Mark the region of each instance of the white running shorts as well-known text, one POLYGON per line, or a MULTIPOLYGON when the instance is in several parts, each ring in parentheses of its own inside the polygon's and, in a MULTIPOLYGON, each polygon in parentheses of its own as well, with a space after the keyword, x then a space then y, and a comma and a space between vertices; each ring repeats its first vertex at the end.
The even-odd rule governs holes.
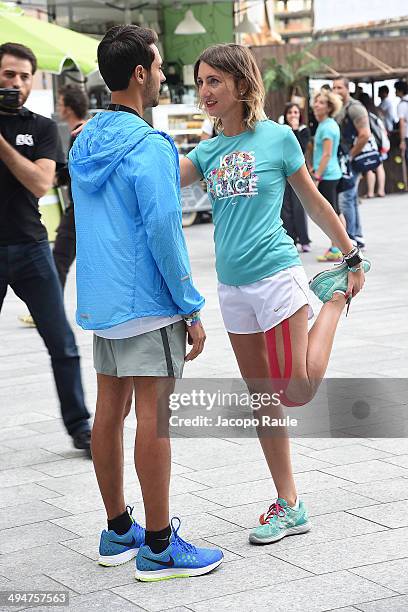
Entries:
POLYGON ((251 284, 236 286, 218 283, 218 292, 220 307, 226 330, 231 333, 240 334, 247 334, 265 332, 276 326, 299 310, 305 304, 309 304, 308 319, 314 317, 309 298, 309 286, 305 271, 302 266, 293 266, 264 279, 251 284))

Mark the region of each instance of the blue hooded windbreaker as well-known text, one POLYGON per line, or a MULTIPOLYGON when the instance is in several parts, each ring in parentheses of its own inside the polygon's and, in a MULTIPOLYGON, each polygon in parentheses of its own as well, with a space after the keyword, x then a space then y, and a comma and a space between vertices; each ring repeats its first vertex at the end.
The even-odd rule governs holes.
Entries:
POLYGON ((203 307, 205 301, 192 284, 190 265, 182 227, 181 217, 179 164, 177 149, 169 136, 152 128, 136 115, 123 111, 99 113, 86 125, 75 141, 70 153, 69 164, 75 210, 77 245, 77 323, 84 329, 105 329, 135 318, 157 316, 187 315, 203 307))

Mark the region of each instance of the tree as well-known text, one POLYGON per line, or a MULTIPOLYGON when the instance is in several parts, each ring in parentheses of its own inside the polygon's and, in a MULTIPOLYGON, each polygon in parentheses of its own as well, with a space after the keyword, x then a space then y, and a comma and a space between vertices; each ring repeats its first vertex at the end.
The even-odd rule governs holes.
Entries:
POLYGON ((308 45, 301 50, 287 55, 285 63, 281 64, 274 57, 267 61, 267 67, 263 74, 263 78, 266 91, 274 91, 281 90, 285 91, 289 100, 294 93, 307 98, 307 79, 312 75, 327 70, 327 64, 332 60, 329 58, 324 58, 320 59, 313 56, 310 50, 314 47, 315 43, 308 45))

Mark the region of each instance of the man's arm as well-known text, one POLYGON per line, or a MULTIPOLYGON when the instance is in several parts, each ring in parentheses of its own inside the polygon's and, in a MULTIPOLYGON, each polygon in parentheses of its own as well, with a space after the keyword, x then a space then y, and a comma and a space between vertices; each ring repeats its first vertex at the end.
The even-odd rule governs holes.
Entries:
POLYGON ((52 184, 56 165, 55 161, 43 158, 38 159, 33 162, 27 159, 19 153, 0 135, 0 158, 17 180, 38 198, 46 194, 52 184))
POLYGON ((361 152, 371 136, 371 132, 369 123, 368 114, 366 113, 353 120, 354 126, 357 132, 357 137, 355 142, 349 153, 352 159, 361 152))
POLYGON ((143 157, 138 157, 134 187, 147 237, 149 249, 181 315, 187 315, 202 308, 204 304, 204 299, 192 284, 191 269, 182 227, 178 179, 176 168, 177 161, 174 156, 170 143, 165 140, 163 136, 154 135, 147 138, 143 157), (157 173, 157 163, 160 163, 160 174, 157 173))

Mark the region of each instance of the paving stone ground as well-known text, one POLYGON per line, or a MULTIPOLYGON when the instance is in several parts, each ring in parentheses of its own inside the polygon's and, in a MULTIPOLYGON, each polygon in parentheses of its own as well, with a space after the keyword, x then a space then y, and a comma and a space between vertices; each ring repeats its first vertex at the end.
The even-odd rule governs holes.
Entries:
MULTIPOLYGON (((48 357, 36 330, 21 328, 16 316, 25 312, 24 306, 9 290, 0 321, 0 590, 69 590, 71 611, 178 611, 251 610, 319 612, 330 610, 373 612, 408 611, 408 445, 406 412, 393 412, 393 437, 360 437, 356 426, 354 436, 299 438, 293 440, 293 461, 298 489, 312 516, 313 531, 266 547, 249 546, 247 535, 276 492, 255 438, 174 439, 171 511, 181 517, 184 536, 204 545, 214 544, 223 547, 226 562, 213 574, 200 578, 141 585, 134 580, 132 563, 116 568, 101 568, 96 563, 99 534, 106 521, 91 462, 72 446, 61 424, 48 357)), ((349 318, 341 319, 328 372, 333 379, 364 378, 380 393, 379 380, 408 377, 408 277, 405 254, 408 231, 408 195, 395 195, 364 202, 361 209, 368 247, 366 253, 373 265, 364 290, 352 306, 349 318)), ((204 355, 186 367, 186 377, 231 378, 240 376, 218 311, 211 224, 201 224, 186 230, 196 283, 208 300, 204 315, 208 338, 204 355)), ((125 428, 126 495, 141 523, 144 519, 141 494, 132 465, 132 447, 136 422, 130 415, 125 428)), ((95 379, 92 363, 92 337, 74 326, 82 358, 83 376, 88 405, 92 411, 95 401, 95 379)), ((322 268, 314 259, 328 244, 320 230, 311 224, 313 252, 302 256, 309 278, 322 268)), ((75 278, 72 272, 66 290, 67 312, 73 322, 75 303, 75 278)), ((384 392, 382 410, 393 404, 407 408, 407 399, 402 392, 392 400, 384 392)), ((0 610, 28 609, 25 604, 0 610)), ((64 610, 56 607, 39 609, 64 610)))

